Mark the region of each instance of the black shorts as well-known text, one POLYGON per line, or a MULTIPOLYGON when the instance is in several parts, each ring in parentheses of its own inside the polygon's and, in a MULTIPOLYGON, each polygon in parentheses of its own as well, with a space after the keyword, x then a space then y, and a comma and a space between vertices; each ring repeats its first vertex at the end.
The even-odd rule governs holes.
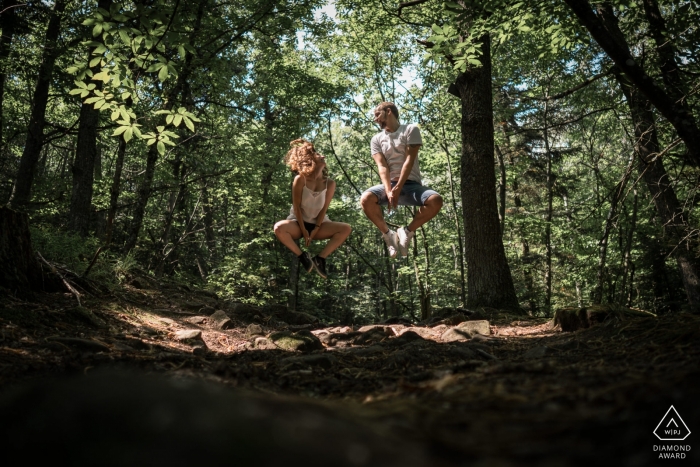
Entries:
POLYGON ((310 233, 316 228, 316 224, 307 222, 304 222, 304 225, 308 233, 310 233))

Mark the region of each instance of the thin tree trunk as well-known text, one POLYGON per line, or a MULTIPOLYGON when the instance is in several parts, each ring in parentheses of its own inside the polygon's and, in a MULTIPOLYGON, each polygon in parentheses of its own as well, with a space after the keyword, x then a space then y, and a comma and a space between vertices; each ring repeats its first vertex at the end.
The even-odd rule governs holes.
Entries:
POLYGON ((494 152, 490 43, 490 38, 486 35, 480 39, 482 53, 482 67, 470 68, 456 79, 456 85, 460 93, 461 108, 462 155, 461 162, 461 185, 466 249, 468 294, 467 306, 471 308, 481 307, 520 310, 500 233, 495 187, 494 152))
POLYGON ((112 240, 113 226, 116 214, 119 191, 126 149, 126 143, 123 138, 120 138, 115 165, 115 169, 112 182, 110 189, 110 202, 106 227, 105 232, 105 245, 109 246, 112 240))
POLYGON ((45 125, 45 117, 53 71, 56 60, 61 51, 57 46, 62 17, 68 0, 57 0, 52 11, 47 28, 44 43, 44 51, 32 103, 32 109, 26 142, 20 162, 17 176, 9 202, 9 206, 13 208, 23 208, 29 203, 37 164, 43 144, 43 133, 45 125))
POLYGON ((630 291, 627 293, 627 285, 628 277, 633 268, 631 253, 634 235, 636 231, 638 208, 638 193, 636 188, 634 188, 634 195, 632 213, 629 227, 626 238, 622 263, 622 281, 620 291, 620 295, 621 299, 619 303, 629 306, 632 304, 630 302, 632 286, 632 276, 629 280, 630 291))
POLYGON ((505 225, 506 197, 506 169, 503 155, 498 145, 494 145, 496 152, 499 169, 500 178, 498 183, 499 189, 499 217, 501 229, 501 237, 503 236, 505 225))
POLYGON ((551 307, 552 293, 552 231, 553 209, 553 189, 552 156, 549 142, 548 115, 548 100, 545 100, 544 109, 544 139, 546 155, 546 179, 547 201, 547 207, 545 231, 545 310, 550 316, 552 311, 551 307))
POLYGON ((618 204, 624 195, 624 191, 635 163, 635 157, 632 156, 622 178, 615 187, 613 191, 602 237, 599 243, 599 256, 596 287, 593 292, 593 297, 592 302, 595 304, 601 304, 603 300, 606 264, 609 236, 613 228, 618 215, 618 204))

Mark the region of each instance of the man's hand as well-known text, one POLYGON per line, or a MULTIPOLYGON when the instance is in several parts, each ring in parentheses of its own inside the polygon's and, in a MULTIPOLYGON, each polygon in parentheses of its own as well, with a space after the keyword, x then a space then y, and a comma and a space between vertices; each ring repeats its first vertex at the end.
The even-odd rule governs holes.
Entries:
POLYGON ((402 187, 397 184, 387 193, 388 203, 388 207, 389 213, 392 209, 397 210, 398 206, 399 197, 402 189, 402 187))

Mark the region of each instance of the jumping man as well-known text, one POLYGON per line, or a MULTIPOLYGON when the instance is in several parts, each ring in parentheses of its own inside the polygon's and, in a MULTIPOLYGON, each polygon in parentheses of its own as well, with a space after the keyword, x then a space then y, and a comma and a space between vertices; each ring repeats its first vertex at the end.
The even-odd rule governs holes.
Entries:
POLYGON ((374 112, 374 120, 382 130, 371 139, 371 154, 377 165, 381 183, 366 190, 361 197, 362 208, 368 218, 379 228, 387 245, 390 257, 395 258, 398 252, 402 256, 407 256, 409 244, 414 234, 415 230, 437 215, 443 204, 442 198, 438 193, 423 185, 419 168, 418 154, 422 141, 419 128, 414 124, 400 125, 398 109, 394 103, 384 102, 377 106, 374 112), (390 229, 386 223, 380 206, 388 206, 388 212, 400 205, 419 206, 418 212, 409 224, 396 232, 390 229))

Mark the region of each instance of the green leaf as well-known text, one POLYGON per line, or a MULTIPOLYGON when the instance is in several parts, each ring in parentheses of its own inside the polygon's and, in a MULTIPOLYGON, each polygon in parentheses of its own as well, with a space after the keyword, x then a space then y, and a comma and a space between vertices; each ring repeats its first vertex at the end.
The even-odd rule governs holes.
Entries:
POLYGON ((102 33, 103 29, 103 24, 101 23, 97 23, 94 27, 92 33, 94 38, 98 36, 102 33))
POLYGON ((126 131, 124 133, 124 138, 125 142, 129 142, 132 139, 133 135, 133 128, 131 127, 127 127, 126 131))
POLYGON ((127 126, 122 126, 117 128, 116 128, 113 133, 112 136, 116 136, 120 135, 126 131, 129 127, 127 126))
POLYGON ((443 29, 443 28, 436 24, 432 24, 431 28, 436 34, 440 35, 444 34, 443 29))
POLYGON ((142 138, 142 135, 140 130, 139 130, 137 125, 133 125, 135 126, 132 126, 133 132, 137 137, 142 138))
POLYGON ((168 77, 168 67, 166 66, 162 66, 158 74, 158 77, 161 82, 165 81, 168 77))
POLYGON ((111 114, 111 119, 112 121, 116 121, 119 117, 120 116, 120 112, 117 110, 118 111, 113 111, 111 114))
POLYGON ((147 144, 146 142, 147 146, 149 146, 153 144, 158 140, 154 138, 150 138, 152 139, 148 139, 147 144))
POLYGON ((194 125, 190 119, 186 117, 183 118, 185 124, 190 131, 195 132, 195 128, 194 125))
POLYGON ((164 155, 165 153, 165 146, 163 142, 162 141, 158 141, 157 145, 157 149, 160 155, 164 155))
POLYGON ((179 45, 178 48, 178 54, 179 54, 181 58, 185 58, 186 54, 185 48, 181 45, 179 45))
POLYGON ((97 56, 99 57, 96 57, 89 62, 89 66, 92 67, 94 67, 102 61, 102 57, 101 56, 97 56))
POLYGON ((107 51, 107 49, 105 45, 104 44, 100 44, 93 50, 92 54, 95 55, 100 55, 107 51))
POLYGON ((76 95, 81 94, 85 91, 82 89, 73 89, 69 91, 69 95, 76 95))
POLYGON ((123 29, 121 29, 120 28, 119 33, 120 38, 125 45, 130 45, 131 41, 130 36, 129 36, 127 31, 123 29))
POLYGON ((99 100, 101 100, 101 97, 92 97, 85 100, 85 104, 91 104, 96 102, 99 100))
POLYGON ((178 127, 182 121, 182 115, 178 114, 177 116, 176 114, 173 120, 173 123, 175 127, 178 127))
POLYGON ((131 95, 131 93, 129 92, 125 92, 121 94, 121 98, 124 100, 128 99, 131 95))
POLYGON ((166 124, 168 124, 168 125, 172 123, 174 116, 173 114, 170 114, 166 116, 166 124))
POLYGON ((106 103, 104 99, 101 99, 97 101, 94 106, 94 109, 98 110, 102 108, 106 103))

